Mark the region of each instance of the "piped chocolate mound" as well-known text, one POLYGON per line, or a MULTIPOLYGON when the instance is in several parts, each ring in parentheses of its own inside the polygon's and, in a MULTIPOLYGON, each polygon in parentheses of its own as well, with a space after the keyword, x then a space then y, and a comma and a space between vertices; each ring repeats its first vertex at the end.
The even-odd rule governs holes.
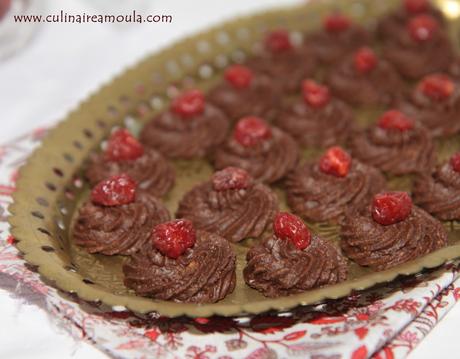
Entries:
POLYGON ((443 13, 437 8, 433 6, 429 0, 404 0, 399 8, 382 17, 377 24, 377 31, 378 35, 382 40, 386 40, 398 37, 402 32, 406 31, 408 21, 414 17, 420 15, 429 15, 436 19, 440 26, 445 27, 446 23, 443 13))
POLYGON ((460 112, 460 86, 448 76, 443 74, 432 74, 423 79, 414 90, 410 101, 400 105, 401 110, 420 121, 430 132, 433 137, 445 137, 453 135, 460 132, 460 122, 457 117, 460 112))
POLYGON ((80 209, 74 226, 73 237, 76 244, 83 247, 90 253, 99 253, 107 255, 113 255, 117 254, 130 255, 136 252, 149 240, 151 227, 170 218, 169 212, 160 201, 148 193, 134 189, 136 184, 129 176, 122 174, 101 182, 93 188, 91 195, 91 201, 86 202, 80 209))
POLYGON ((294 213, 307 220, 314 221, 337 221, 341 219, 347 210, 360 208, 367 206, 373 195, 383 190, 386 185, 386 181, 383 175, 375 168, 364 164, 350 157, 346 152, 339 147, 332 147, 321 157, 319 161, 306 163, 299 167, 288 176, 285 183, 288 204, 294 213))
POLYGON ((292 93, 298 92, 302 80, 309 77, 314 73, 316 65, 316 59, 310 50, 304 47, 297 47, 293 44, 287 31, 282 30, 276 30, 268 34, 265 40, 263 52, 256 56, 250 58, 246 61, 245 65, 256 73, 264 74, 273 79, 283 92, 292 93))
POLYGON ((208 97, 209 102, 213 104, 224 112, 230 120, 236 121, 245 116, 252 115, 263 117, 267 119, 273 118, 278 108, 281 97, 281 93, 278 86, 272 78, 265 74, 256 73, 246 66, 240 65, 233 65, 226 70, 224 76, 224 81, 220 83, 209 92, 208 97))
POLYGON ((346 260, 333 245, 310 233, 308 229, 300 219, 288 213, 279 213, 274 222, 274 233, 250 249, 247 254, 247 264, 243 272, 245 282, 251 287, 259 291, 267 297, 276 297, 300 293, 310 289, 338 283, 346 279, 348 270, 346 260))
POLYGON ((179 205, 176 217, 190 219, 196 228, 215 233, 232 242, 237 242, 249 237, 258 238, 264 231, 273 218, 278 208, 277 196, 266 186, 260 183, 255 183, 248 173, 240 168, 228 167, 214 174, 211 180, 196 186, 184 196, 179 205))
POLYGON ((348 103, 360 106, 390 105, 395 103, 404 97, 405 93, 405 85, 398 73, 390 63, 383 59, 380 59, 376 53, 371 49, 364 46, 343 61, 338 63, 329 73, 327 77, 327 82, 334 94, 348 103))
POLYGON ((157 150, 167 157, 188 159, 205 157, 215 149, 226 137, 229 125, 227 117, 221 110, 206 102, 202 93, 197 90, 192 90, 182 94, 173 101, 170 110, 163 113, 156 117, 144 126, 140 135, 140 139, 143 144, 157 150))
POLYGON ((407 20, 405 27, 399 32, 387 38, 384 43, 383 50, 384 57, 395 66, 396 69, 404 76, 411 79, 416 79, 434 72, 446 71, 452 61, 454 56, 453 49, 448 36, 447 32, 443 30, 438 20, 431 15, 421 14, 407 20))
POLYGON ((385 270, 427 254, 445 246, 447 242, 447 233, 442 224, 419 207, 413 206, 410 197, 404 192, 389 192, 376 195, 370 208, 360 212, 350 212, 346 217, 341 228, 341 249, 346 256, 362 266, 368 266, 377 271, 385 270))
POLYGON ((414 202, 419 206, 424 209, 435 217, 441 220, 460 220, 460 153, 455 153, 449 161, 438 166, 433 174, 422 174, 415 179, 413 190, 414 202))
POLYGON ((350 146, 353 157, 369 165, 376 167, 385 172, 395 175, 402 175, 412 173, 419 173, 431 170, 434 165, 435 159, 434 145, 428 130, 417 122, 403 113, 395 110, 390 110, 382 115, 377 124, 356 133, 350 140, 350 146))
POLYGON ((191 222, 186 220, 176 220, 157 225, 153 230, 150 240, 145 243, 141 250, 131 257, 130 261, 123 266, 124 282, 127 287, 134 290, 137 295, 163 300, 179 302, 206 303, 216 302, 224 298, 234 290, 236 281, 235 266, 236 258, 229 243, 218 235, 199 230, 195 230, 191 222))
POLYGON ((214 165, 216 169, 221 169, 232 166, 242 168, 252 175, 256 180, 268 183, 272 183, 284 177, 297 163, 299 155, 297 144, 293 138, 276 127, 271 127, 263 120, 257 117, 251 116, 242 119, 237 123, 232 135, 216 151, 214 159, 214 165))
POLYGON ((323 63, 328 64, 332 64, 342 59, 349 54, 359 48, 366 45, 371 41, 371 37, 367 30, 359 25, 353 23, 351 19, 341 14, 337 13, 324 18, 323 27, 320 31, 307 35, 305 41, 305 46, 323 63))
POLYGON ((88 167, 85 173, 86 177, 93 186, 107 178, 118 174, 125 173, 129 175, 132 179, 136 181, 138 188, 158 197, 165 195, 173 186, 175 179, 175 173, 173 168, 163 156, 155 150, 151 149, 145 149, 126 129, 121 129, 114 131, 108 141, 107 146, 104 152, 100 154, 95 153, 91 155, 88 167))
POLYGON ((312 80, 305 80, 302 84, 302 100, 294 103, 286 107, 277 117, 274 124, 293 137, 299 145, 307 147, 324 147, 331 146, 335 144, 342 144, 346 142, 354 127, 354 117, 352 109, 342 101, 332 97, 327 86, 321 85, 312 80))

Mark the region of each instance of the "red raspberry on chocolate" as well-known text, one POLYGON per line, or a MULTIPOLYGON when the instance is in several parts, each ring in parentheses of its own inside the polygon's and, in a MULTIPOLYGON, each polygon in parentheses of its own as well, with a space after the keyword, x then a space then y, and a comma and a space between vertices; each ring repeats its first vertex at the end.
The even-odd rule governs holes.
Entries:
POLYGON ((122 174, 118 175, 112 176, 107 179, 100 182, 93 187, 91 194, 91 200, 93 203, 105 206, 117 206, 131 203, 135 200, 136 186, 136 182, 131 177, 126 174, 122 174))
POLYGON ((307 79, 302 82, 302 90, 304 101, 310 106, 314 108, 321 108, 327 105, 330 101, 331 95, 328 87, 324 85, 319 84, 313 80, 307 79))
POLYGON ((446 99, 451 96, 455 89, 455 85, 453 81, 446 75, 442 74, 434 74, 426 76, 419 84, 418 87, 418 91, 422 92, 426 96, 435 101, 441 101, 446 99))
POLYGON ((247 147, 251 147, 259 144, 271 138, 272 136, 272 132, 270 126, 262 119, 258 117, 254 116, 249 116, 243 118, 239 120, 235 127, 234 132, 234 138, 237 142, 243 146, 247 147))
POLYGON ((174 259, 176 259, 181 255, 189 248, 193 247, 196 241, 196 232, 191 221, 184 219, 175 220, 159 224, 154 227, 152 231, 152 240, 154 247, 164 255, 174 259))
POLYGON ((435 34, 439 29, 439 25, 436 19, 430 15, 422 14, 423 15, 418 15, 409 20, 407 26, 410 34, 413 40, 420 42, 428 41, 432 39, 435 34))
POLYGON ((460 152, 458 152, 451 156, 451 157, 449 162, 452 168, 455 172, 460 172, 460 152))
POLYGON ((412 201, 407 192, 386 192, 385 193, 381 193, 374 196, 371 210, 373 219, 378 223, 382 225, 391 225, 403 221, 410 215, 412 208, 412 201))
POLYGON ((346 16, 338 13, 337 14, 333 14, 328 16, 324 19, 323 26, 325 30, 331 33, 339 33, 345 31, 350 28, 350 27, 352 23, 350 19, 346 16))
POLYGON ((134 160, 140 157, 144 154, 144 149, 142 145, 128 130, 124 129, 118 129, 112 133, 108 141, 106 150, 105 151, 105 157, 110 161, 125 161, 134 160))
POLYGON ((290 38, 289 32, 284 29, 279 29, 273 31, 269 33, 265 39, 265 46, 267 50, 273 53, 278 53, 282 52, 289 51, 293 48, 290 38))
POLYGON ((205 106, 205 98, 203 92, 199 90, 195 89, 183 93, 172 101, 171 110, 183 118, 188 119, 201 114, 204 110, 205 106))
POLYGON ((253 78, 253 74, 251 70, 247 67, 242 65, 231 65, 225 72, 224 76, 228 83, 229 83, 234 87, 238 89, 242 89, 247 88, 251 85, 253 78))
POLYGON ((414 121, 403 113, 397 110, 389 110, 382 115, 379 119, 377 123, 378 127, 387 130, 397 130, 402 132, 407 131, 413 129, 414 125, 414 121))
POLYGON ((356 52, 354 56, 354 65, 356 70, 361 73, 368 73, 376 67, 378 63, 378 59, 375 53, 372 49, 367 47, 363 47, 356 52))
POLYGON ((298 217, 292 214, 285 212, 279 212, 275 217, 273 224, 273 228, 275 235, 279 238, 283 240, 288 240, 292 242, 299 250, 303 250, 309 246, 311 242, 311 234, 308 228, 302 220, 298 217))
POLYGON ((405 0, 404 3, 404 7, 407 12, 411 14, 417 14, 421 13, 426 12, 429 10, 429 2, 426 0, 405 0))
POLYGON ((252 179, 248 172, 240 168, 234 167, 228 167, 220 171, 215 172, 212 177, 212 182, 214 190, 219 191, 234 189, 245 189, 249 187, 252 181, 252 179))
POLYGON ((338 177, 345 177, 348 175, 352 160, 350 155, 339 146, 335 146, 328 149, 324 155, 320 158, 319 165, 320 170, 324 173, 338 177))

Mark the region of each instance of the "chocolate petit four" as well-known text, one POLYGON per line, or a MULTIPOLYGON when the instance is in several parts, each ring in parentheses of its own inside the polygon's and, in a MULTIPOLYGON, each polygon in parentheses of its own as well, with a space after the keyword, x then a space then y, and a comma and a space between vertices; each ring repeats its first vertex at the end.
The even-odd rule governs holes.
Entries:
POLYGON ((290 38, 290 34, 286 30, 280 29, 269 33, 265 39, 263 52, 256 56, 249 58, 245 64, 256 73, 264 74, 273 79, 283 92, 290 93, 297 92, 303 79, 310 77, 315 70, 316 64, 316 60, 313 54, 307 48, 300 46, 295 47, 290 38))
POLYGON ((293 137, 300 146, 322 148, 336 144, 341 144, 346 142, 354 127, 354 115, 352 109, 342 101, 330 95, 329 88, 310 79, 302 81, 302 99, 287 106, 280 112, 275 121, 275 125, 293 137))
POLYGON ((427 254, 445 246, 447 242, 447 233, 442 224, 422 209, 412 204, 412 200, 406 192, 387 192, 375 195, 371 206, 361 211, 352 211, 346 216, 341 228, 341 247, 344 254, 349 258, 362 266, 368 266, 378 271, 393 267, 427 254))
POLYGON ((367 205, 372 196, 386 187, 386 181, 383 175, 376 169, 351 158, 349 154, 339 147, 332 147, 316 162, 307 162, 300 166, 289 175, 285 182, 288 204, 294 213, 309 221, 337 221, 342 218, 346 210, 353 208, 360 208, 367 205))
POLYGON ((146 192, 137 190, 135 181, 126 174, 121 174, 109 178, 99 183, 92 189, 90 201, 86 202, 79 210, 74 228, 73 235, 76 244, 83 247, 90 253, 99 253, 107 255, 113 255, 117 254, 130 255, 137 251, 149 240, 151 228, 156 224, 166 221, 170 218, 169 212, 158 199, 146 192))
POLYGON ((328 64, 332 64, 343 59, 347 55, 361 47, 366 45, 371 41, 371 37, 368 31, 363 27, 355 23, 348 17, 339 13, 327 16, 323 21, 323 29, 306 36, 305 41, 305 46, 323 63, 328 64))
POLYGON ((175 179, 175 173, 172 167, 162 154, 153 149, 145 149, 143 145, 136 140, 126 129, 118 129, 112 133, 107 143, 104 153, 93 153, 90 157, 89 164, 85 173, 86 177, 92 186, 107 178, 118 174, 125 173, 129 175, 137 184, 138 188, 158 197, 165 195, 173 186, 175 179))
POLYGON ((444 74, 433 74, 425 77, 415 88, 409 101, 403 103, 399 106, 401 110, 420 121, 430 132, 433 137, 446 137, 460 132, 460 122, 458 117, 460 112, 460 86, 448 76, 444 74))
POLYGON ((442 27, 437 19, 430 15, 422 14, 413 17, 407 20, 406 24, 400 31, 385 39, 383 47, 383 53, 385 58, 394 65, 397 70, 405 77, 412 79, 417 79, 433 72, 446 71, 453 60, 453 49, 447 33, 442 27))
POLYGON ((191 220, 196 228, 215 233, 232 242, 237 242, 249 237, 258 238, 264 231, 273 218, 278 209, 278 202, 276 194, 268 187, 260 183, 256 183, 246 171, 235 167, 229 167, 214 173, 211 180, 198 185, 186 194, 179 203, 177 217, 191 220))
POLYGON ((243 271, 245 282, 251 287, 261 292, 266 297, 276 297, 300 293, 310 289, 338 283, 346 279, 348 271, 346 260, 332 244, 311 233, 305 224, 297 217, 288 213, 279 213, 273 223, 273 233, 250 249, 247 254, 247 264, 243 271))
POLYGON ((402 112, 395 110, 389 110, 380 117, 377 124, 356 133, 351 139, 349 144, 353 157, 367 164, 378 168, 382 171, 394 175, 403 175, 413 173, 418 173, 431 170, 434 166, 435 158, 434 144, 428 130, 419 123, 402 112))
POLYGON ((229 121, 226 115, 219 109, 213 105, 206 102, 203 93, 198 90, 190 90, 185 92, 173 100, 170 109, 159 115, 145 125, 140 134, 140 141, 145 145, 155 149, 162 153, 165 157, 188 159, 205 157, 217 147, 226 137, 229 125, 229 121))
POLYGON ((241 118, 250 115, 259 116, 268 119, 273 118, 278 108, 281 97, 281 93, 274 80, 267 75, 262 73, 253 72, 250 68, 242 65, 232 65, 224 72, 224 81, 220 83, 209 92, 208 97, 209 102, 213 104, 224 112, 231 121, 236 121, 241 118))
POLYGON ((443 13, 437 8, 433 6, 429 0, 403 0, 400 7, 379 19, 377 26, 377 32, 380 38, 384 40, 391 38, 398 37, 405 29, 409 20, 416 16, 424 14, 429 15, 436 19, 443 28, 446 24, 446 22, 443 13))
POLYGON ((460 220, 460 153, 456 153, 448 161, 437 166, 435 172, 431 174, 427 173, 419 175, 414 182, 413 191, 414 202, 435 217, 441 220, 460 220))
POLYGON ((363 47, 357 51, 331 69, 327 77, 327 81, 333 93, 340 98, 348 103, 359 106, 391 105, 405 96, 405 85, 398 73, 390 63, 385 60, 380 58, 371 48, 363 47))
POLYGON ((268 183, 272 183, 284 177, 297 163, 299 155, 299 151, 295 140, 289 135, 277 128, 271 126, 260 118, 253 116, 249 116, 238 121, 231 135, 216 151, 214 159, 214 165, 216 169, 222 169, 229 166, 242 168, 252 175, 255 180, 268 183))
POLYGON ((228 241, 218 235, 195 229, 190 221, 180 219, 156 225, 150 233, 150 238, 140 250, 130 258, 129 262, 123 266, 124 280, 125 285, 139 295, 167 301, 201 303, 211 303, 216 302, 224 298, 234 290, 236 281, 235 267, 236 257, 228 241))

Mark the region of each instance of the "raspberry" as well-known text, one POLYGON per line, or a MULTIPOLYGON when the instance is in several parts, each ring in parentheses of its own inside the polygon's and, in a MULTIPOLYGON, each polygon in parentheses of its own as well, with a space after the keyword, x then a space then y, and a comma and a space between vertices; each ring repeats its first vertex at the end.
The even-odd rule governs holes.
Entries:
POLYGON ((258 117, 253 116, 249 116, 243 118, 239 120, 235 127, 234 134, 234 138, 237 142, 243 146, 247 147, 251 147, 261 143, 268 139, 272 138, 272 134, 270 126, 262 119, 258 117))
POLYGON ((437 20, 430 15, 423 14, 414 17, 408 21, 407 27, 410 34, 413 40, 420 42, 428 41, 432 39, 435 33, 438 31, 439 27, 437 20))
POLYGON ((329 89, 327 86, 321 85, 314 81, 309 79, 302 81, 302 92, 304 101, 310 106, 314 108, 321 108, 325 106, 329 103, 331 98, 329 89))
POLYGON ((309 230, 303 221, 298 217, 292 214, 285 212, 279 212, 275 217, 273 224, 273 228, 275 235, 279 238, 283 240, 288 240, 292 242, 299 250, 303 250, 309 246, 311 242, 311 234, 309 230))
POLYGON ((402 132, 410 130, 414 127, 414 121, 401 112, 397 110, 389 110, 382 115, 379 119, 377 125, 381 128, 387 130, 397 130, 402 132))
POLYGON ((429 10, 429 2, 426 0, 404 0, 404 7, 407 12, 411 14, 417 14, 421 13, 426 12, 429 10))
POLYGON ((3 0, 1 1, 0 2, 0 19, 1 21, 6 14, 7 14, 10 9, 12 1, 13 0, 3 0))
POLYGON ((325 18, 323 24, 324 29, 329 32, 332 33, 339 33, 345 31, 350 28, 350 27, 352 23, 350 19, 346 16, 338 13, 336 14, 330 15, 325 18))
POLYGON ((434 74, 426 76, 418 85, 418 90, 431 99, 435 101, 441 101, 446 99, 451 96, 455 89, 455 85, 453 81, 446 75, 442 74, 434 74))
POLYGON ((376 67, 378 63, 378 59, 374 51, 367 47, 363 47, 355 53, 354 60, 354 65, 356 70, 361 73, 367 73, 371 71, 376 67))
POLYGON ((112 133, 108 141, 107 147, 105 151, 105 157, 110 161, 125 161, 134 160, 140 157, 144 154, 144 149, 142 145, 128 130, 124 129, 118 129, 112 133))
POLYGON ((458 152, 451 156, 451 157, 449 162, 451 166, 455 172, 460 172, 460 152, 458 152))
POLYGON ((205 101, 204 94, 199 90, 196 89, 185 92, 173 100, 171 106, 171 110, 178 115, 184 118, 191 118, 204 112, 205 105, 205 101))
POLYGON ((410 215, 412 208, 412 200, 406 192, 384 192, 386 193, 381 193, 374 196, 372 206, 372 218, 378 223, 382 225, 391 225, 403 221, 410 215))
POLYGON ((227 81, 234 87, 238 89, 242 89, 247 88, 251 85, 253 78, 253 74, 251 70, 247 67, 242 65, 233 65, 228 68, 225 72, 224 76, 227 81))
POLYGON ((278 29, 273 31, 269 33, 265 39, 265 46, 267 50, 273 53, 278 53, 288 51, 293 48, 292 44, 290 40, 289 33, 287 30, 282 29, 278 29))
POLYGON ((131 177, 126 174, 122 174, 118 175, 112 176, 107 179, 100 182, 92 189, 91 197, 92 202, 104 206, 115 206, 132 203, 135 199, 136 183, 131 177))
POLYGON ((162 254, 174 259, 178 258, 182 254, 189 248, 193 247, 196 241, 196 232, 191 221, 184 219, 175 220, 159 224, 153 228, 151 237, 154 245, 162 254))
POLYGON ((320 158, 319 165, 320 170, 324 173, 338 177, 345 177, 349 172, 352 160, 349 154, 340 147, 335 146, 328 149, 324 155, 320 158))
POLYGON ((232 189, 244 189, 248 188, 252 181, 251 177, 248 172, 242 169, 235 167, 228 167, 220 171, 214 173, 212 177, 212 182, 214 190, 219 191, 227 190, 232 189))

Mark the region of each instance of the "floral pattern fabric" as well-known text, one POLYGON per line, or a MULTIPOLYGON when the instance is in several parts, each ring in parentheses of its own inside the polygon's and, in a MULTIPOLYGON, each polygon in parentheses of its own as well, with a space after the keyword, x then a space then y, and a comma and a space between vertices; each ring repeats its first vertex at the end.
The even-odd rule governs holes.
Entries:
POLYGON ((234 358, 265 359, 293 357, 317 359, 361 359, 368 358, 379 359, 404 358, 426 335, 460 298, 459 262, 453 262, 433 270, 428 270, 414 276, 404 277, 390 283, 316 306, 300 307, 287 313, 272 313, 242 318, 213 317, 192 319, 184 317, 172 319, 160 316, 154 313, 144 316, 83 302, 75 297, 67 296, 42 282, 36 272, 24 262, 14 245, 14 238, 8 233, 7 212, 15 186, 17 170, 46 133, 45 129, 39 129, 0 147, 0 288, 5 288, 45 309, 58 326, 67 330, 75 337, 88 341, 111 356, 119 358, 149 358, 228 359, 234 358))

